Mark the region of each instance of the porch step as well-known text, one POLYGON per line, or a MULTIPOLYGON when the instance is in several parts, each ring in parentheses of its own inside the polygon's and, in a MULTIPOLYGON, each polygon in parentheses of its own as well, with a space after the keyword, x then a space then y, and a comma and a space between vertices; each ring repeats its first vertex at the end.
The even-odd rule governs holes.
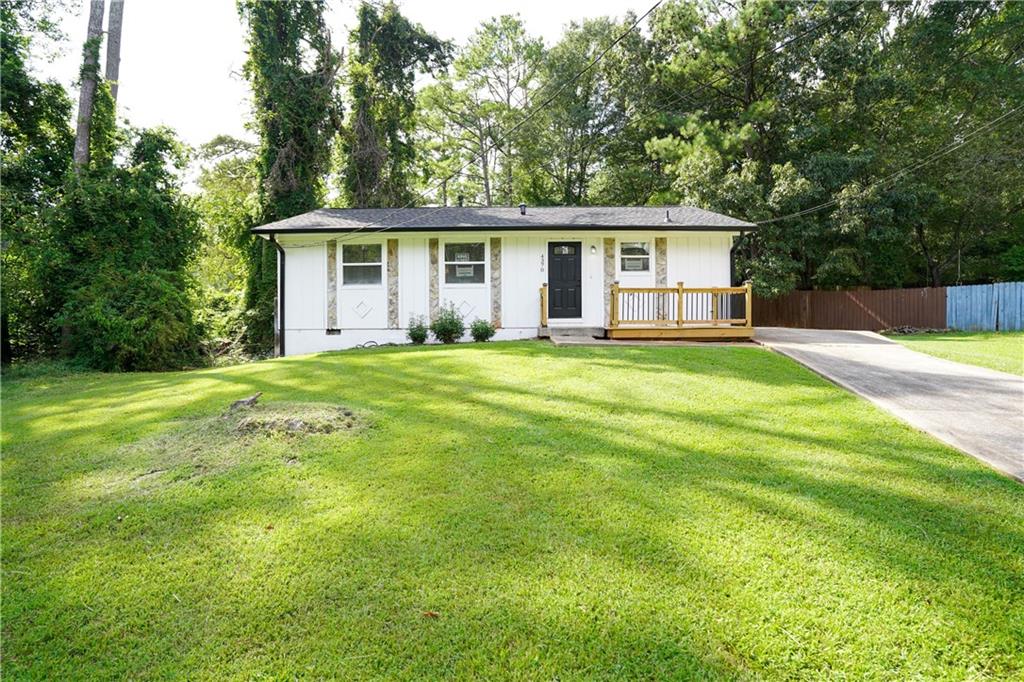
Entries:
POLYGON ((567 339, 588 339, 605 336, 605 329, 602 327, 568 327, 564 328, 552 327, 541 328, 547 334, 542 334, 542 337, 550 337, 556 339, 566 338, 567 339))

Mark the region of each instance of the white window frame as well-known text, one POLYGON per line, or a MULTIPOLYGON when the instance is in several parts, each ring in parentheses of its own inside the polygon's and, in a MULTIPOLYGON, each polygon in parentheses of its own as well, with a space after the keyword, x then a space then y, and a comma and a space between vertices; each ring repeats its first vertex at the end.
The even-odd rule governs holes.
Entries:
POLYGON ((645 275, 651 272, 652 240, 646 239, 634 239, 630 240, 623 240, 618 242, 618 270, 620 274, 629 275, 645 275), (638 255, 629 255, 623 254, 623 247, 628 244, 642 244, 646 246, 647 254, 642 256, 638 255), (623 259, 631 259, 633 260, 646 259, 646 268, 637 270, 627 269, 623 268, 623 259))
POLYGON ((338 269, 337 278, 338 286, 343 289, 353 290, 358 289, 369 289, 376 290, 385 286, 387 279, 386 252, 386 245, 382 242, 346 242, 339 240, 337 251, 337 265, 338 269), (381 278, 380 282, 376 284, 360 283, 346 284, 344 280, 344 269, 346 265, 344 258, 344 246, 368 246, 377 244, 380 248, 380 262, 370 262, 348 263, 349 266, 380 266, 381 278))
POLYGON ((489 239, 485 238, 479 239, 469 237, 443 240, 440 246, 440 265, 438 274, 441 286, 448 288, 481 288, 489 286, 489 260, 490 254, 489 239), (447 268, 448 264, 459 265, 483 265, 484 275, 482 282, 448 283, 446 277, 447 268), (482 261, 448 261, 446 257, 446 246, 453 244, 477 244, 482 243, 484 252, 482 261))

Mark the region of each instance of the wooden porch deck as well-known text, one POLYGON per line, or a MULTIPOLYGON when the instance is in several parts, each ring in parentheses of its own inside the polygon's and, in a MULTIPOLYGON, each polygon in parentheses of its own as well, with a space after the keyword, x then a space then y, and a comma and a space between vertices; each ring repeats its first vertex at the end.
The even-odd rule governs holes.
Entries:
MULTIPOLYGON (((608 298, 609 306, 608 322, 605 331, 608 339, 713 340, 749 339, 753 337, 751 287, 749 283, 739 287, 708 287, 686 288, 681 281, 674 287, 656 287, 648 288, 622 287, 616 282, 611 285, 608 298)), ((548 292, 545 284, 541 289, 541 326, 547 328, 548 292)))

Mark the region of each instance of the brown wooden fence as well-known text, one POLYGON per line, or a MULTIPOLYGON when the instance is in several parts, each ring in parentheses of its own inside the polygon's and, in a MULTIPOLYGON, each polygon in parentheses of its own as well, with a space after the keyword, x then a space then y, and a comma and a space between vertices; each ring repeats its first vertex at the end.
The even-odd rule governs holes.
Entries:
POLYGON ((753 326, 770 326, 826 329, 879 330, 901 326, 925 328, 945 328, 947 324, 946 287, 909 289, 838 291, 797 291, 775 299, 766 299, 755 296, 753 302, 753 326))

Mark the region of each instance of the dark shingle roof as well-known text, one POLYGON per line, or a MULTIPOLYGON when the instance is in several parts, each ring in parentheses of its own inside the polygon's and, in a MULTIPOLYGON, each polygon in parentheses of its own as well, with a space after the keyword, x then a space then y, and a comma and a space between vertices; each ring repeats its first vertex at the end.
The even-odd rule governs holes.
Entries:
POLYGON ((531 207, 527 208, 526 215, 521 215, 519 207, 442 207, 375 209, 320 209, 253 228, 256 233, 381 231, 438 231, 491 229, 508 230, 532 230, 561 227, 678 230, 749 230, 756 228, 754 224, 698 208, 683 206, 610 207, 606 206, 578 207, 531 207))

